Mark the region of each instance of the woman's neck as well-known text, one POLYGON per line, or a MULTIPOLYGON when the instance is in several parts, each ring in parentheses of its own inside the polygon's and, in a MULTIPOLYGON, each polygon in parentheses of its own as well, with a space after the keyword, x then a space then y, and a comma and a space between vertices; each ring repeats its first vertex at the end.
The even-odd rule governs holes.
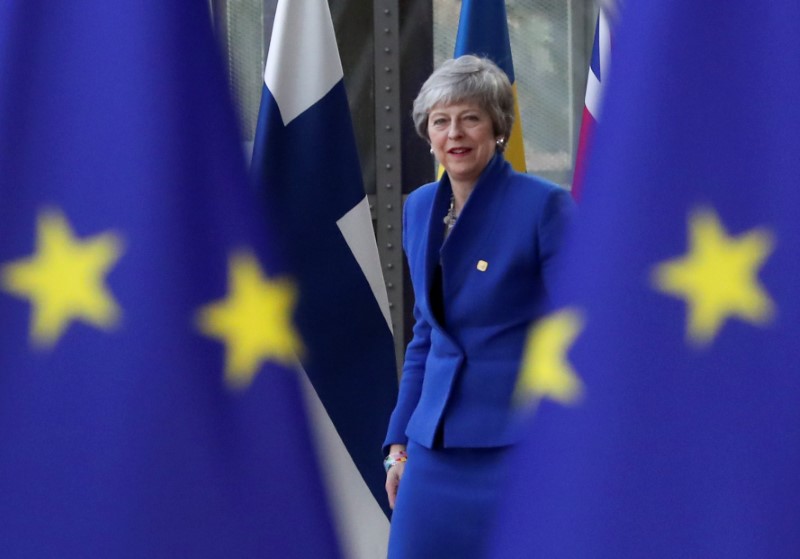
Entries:
POLYGON ((454 209, 457 216, 461 211, 475 187, 476 182, 453 182, 451 179, 451 187, 454 198, 454 209))

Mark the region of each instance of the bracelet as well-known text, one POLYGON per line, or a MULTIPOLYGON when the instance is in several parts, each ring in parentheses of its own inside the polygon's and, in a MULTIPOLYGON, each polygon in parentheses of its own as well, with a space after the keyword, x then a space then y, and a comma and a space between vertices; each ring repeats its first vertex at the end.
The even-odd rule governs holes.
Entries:
POLYGON ((408 459, 407 453, 404 450, 399 452, 390 454, 384 459, 383 464, 386 472, 388 473, 388 470, 396 464, 406 462, 408 459))

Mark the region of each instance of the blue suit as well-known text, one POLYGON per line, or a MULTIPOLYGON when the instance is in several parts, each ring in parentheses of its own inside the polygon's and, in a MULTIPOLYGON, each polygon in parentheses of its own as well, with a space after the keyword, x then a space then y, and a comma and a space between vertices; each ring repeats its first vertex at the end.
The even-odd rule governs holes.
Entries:
POLYGON ((410 440, 431 449, 438 435, 444 448, 486 448, 503 446, 515 442, 510 406, 528 326, 545 308, 548 293, 554 281, 554 263, 573 204, 569 194, 557 185, 514 171, 501 155, 496 155, 484 170, 449 236, 445 241, 443 219, 449 206, 452 191, 446 174, 439 182, 426 184, 410 194, 404 207, 403 242, 415 294, 413 338, 407 349, 397 404, 390 420, 385 446, 410 440), (441 291, 444 314, 433 311, 436 300, 431 297, 439 262, 441 266, 441 291))

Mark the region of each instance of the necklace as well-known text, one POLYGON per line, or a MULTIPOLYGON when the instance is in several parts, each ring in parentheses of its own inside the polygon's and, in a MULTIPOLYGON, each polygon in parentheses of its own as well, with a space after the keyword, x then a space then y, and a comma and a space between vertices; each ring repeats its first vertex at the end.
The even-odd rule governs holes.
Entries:
POLYGON ((443 222, 446 226, 448 232, 453 228, 457 220, 458 216, 455 210, 454 199, 454 195, 451 194, 451 197, 449 209, 446 215, 443 220, 443 222))

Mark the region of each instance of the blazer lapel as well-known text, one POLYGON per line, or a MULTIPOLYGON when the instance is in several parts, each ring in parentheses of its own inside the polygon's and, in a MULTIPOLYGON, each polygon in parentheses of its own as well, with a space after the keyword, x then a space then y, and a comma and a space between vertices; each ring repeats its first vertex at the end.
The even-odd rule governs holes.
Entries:
POLYGON ((443 291, 445 296, 445 301, 452 300, 452 295, 456 293, 470 273, 475 273, 476 269, 480 270, 479 266, 491 266, 491 262, 484 260, 487 248, 500 215, 504 193, 511 171, 510 165, 505 161, 502 155, 497 154, 489 164, 476 185, 451 232, 441 248, 441 258, 444 265, 443 291))
POLYGON ((425 298, 427 309, 427 314, 440 330, 443 329, 431 307, 431 292, 433 285, 435 269, 439 262, 441 249, 444 238, 444 226, 443 219, 449 206, 451 194, 449 179, 445 173, 439 182, 427 221, 427 228, 426 232, 427 244, 425 253, 424 280, 425 298))

